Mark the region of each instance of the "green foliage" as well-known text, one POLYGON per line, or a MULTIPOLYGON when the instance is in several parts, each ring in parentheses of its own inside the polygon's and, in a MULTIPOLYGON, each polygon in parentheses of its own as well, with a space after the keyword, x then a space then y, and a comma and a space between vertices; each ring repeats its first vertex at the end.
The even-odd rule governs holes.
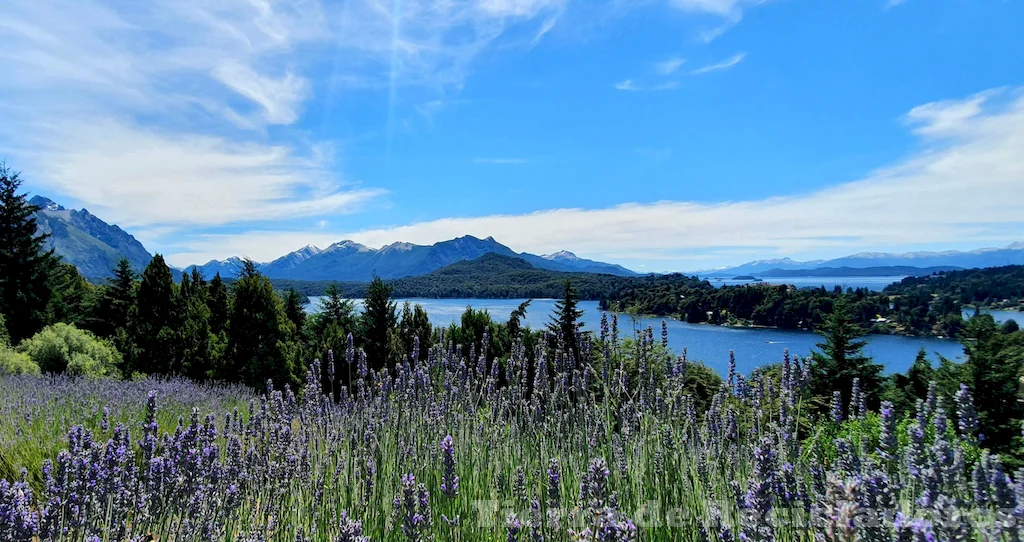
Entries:
POLYGON ((809 390, 815 406, 821 411, 827 408, 833 391, 841 391, 844 406, 849 404, 854 380, 858 378, 869 408, 873 408, 877 403, 877 397, 882 380, 883 366, 863 354, 864 341, 855 340, 864 333, 852 320, 845 298, 840 296, 836 298, 832 311, 826 319, 823 328, 824 342, 818 344, 819 352, 813 352, 810 368, 809 390))
POLYGON ((91 308, 95 303, 94 299, 96 295, 95 288, 82 276, 74 265, 61 262, 55 262, 49 275, 48 283, 51 293, 47 310, 48 322, 64 322, 82 326, 86 325, 90 319, 91 308))
POLYGON ((527 310, 533 299, 528 299, 521 304, 511 313, 507 324, 510 336, 516 338, 520 336, 522 328, 521 323, 522 319, 526 317, 527 310))
POLYGON ((424 360, 428 358, 431 341, 432 326, 426 312, 420 304, 412 305, 407 301, 403 304, 399 324, 401 343, 401 351, 410 355, 413 351, 415 338, 419 338, 419 359, 424 360))
POLYGON ((193 269, 191 275, 184 274, 177 290, 176 309, 179 318, 176 342, 176 356, 170 372, 186 375, 195 379, 204 379, 214 372, 213 343, 215 339, 210 327, 210 312, 208 304, 208 289, 205 281, 197 269, 193 269))
POLYGON ((398 323, 396 304, 392 298, 392 288, 376 276, 368 287, 363 314, 361 320, 361 327, 364 346, 371 368, 376 369, 392 366, 399 360, 401 353, 394 349, 390 336, 396 328, 398 323))
POLYGON ((284 298, 284 308, 286 316, 292 323, 295 327, 297 331, 301 332, 306 320, 306 314, 303 307, 303 296, 294 289, 289 289, 284 298))
POLYGON ((226 285, 218 272, 209 283, 207 301, 210 314, 210 326, 212 334, 219 335, 227 331, 230 306, 228 291, 226 285))
POLYGON ((556 302, 551 319, 547 326, 549 332, 557 338, 561 338, 564 343, 571 346, 571 350, 574 356, 579 360, 579 347, 576 343, 576 334, 580 328, 578 321, 584 312, 578 309, 578 298, 570 280, 566 280, 560 299, 556 302))
POLYGON ((130 370, 151 374, 170 374, 180 366, 178 354, 178 336, 179 314, 176 299, 177 294, 171 271, 161 255, 157 254, 143 272, 138 290, 136 313, 131 319, 133 324, 131 332, 132 340, 138 351, 133 353, 129 364, 130 370))
POLYGON ((486 349, 488 363, 496 358, 502 358, 508 354, 508 344, 503 339, 507 332, 506 327, 494 321, 486 309, 476 310, 472 306, 468 306, 461 315, 459 324, 452 323, 446 331, 445 340, 459 347, 464 356, 473 361, 486 349), (483 342, 485 333, 487 337, 487 343, 483 342))
POLYGON ((5 345, 0 345, 0 376, 25 374, 36 375, 40 374, 40 368, 27 354, 20 352, 14 350, 5 345))
POLYGON ((5 321, 3 314, 0 314, 0 347, 7 346, 10 344, 10 341, 6 326, 5 321))
POLYGON ((980 432, 986 437, 985 445, 995 452, 1005 453, 1011 451, 1021 454, 1024 447, 1020 434, 1022 413, 1019 408, 1020 378, 1024 369, 1024 331, 1003 334, 990 315, 981 315, 968 320, 963 333, 965 348, 968 360, 965 364, 966 381, 971 388, 979 414, 980 432))
POLYGON ((95 305, 93 330, 99 335, 105 337, 116 337, 119 330, 128 330, 131 316, 135 313, 137 284, 135 274, 128 259, 122 258, 115 269, 113 277, 109 278, 99 297, 99 302, 95 305))
POLYGON ((287 384, 297 384, 300 380, 301 367, 295 345, 290 342, 294 334, 294 326, 286 317, 282 300, 276 294, 269 280, 257 272, 253 262, 246 260, 239 278, 234 284, 234 293, 230 316, 230 324, 227 336, 227 362, 217 377, 229 381, 240 381, 255 387, 263 387, 268 379, 280 386, 287 384))
POLYGON ((1008 308, 1019 307, 1024 296, 1024 266, 1018 265, 943 272, 923 277, 908 277, 897 283, 889 286, 884 290, 885 294, 904 296, 917 295, 927 299, 942 297, 949 297, 959 304, 987 308, 1008 308))
POLYGON ((17 342, 37 332, 50 320, 49 314, 52 291, 51 275, 59 262, 52 251, 45 248, 47 235, 37 235, 37 222, 34 215, 39 209, 28 202, 24 193, 19 193, 22 182, 18 173, 8 168, 5 163, 0 162, 0 313, 6 317, 7 330, 12 341, 17 342))
POLYGON ((43 329, 32 337, 21 342, 18 346, 17 351, 25 354, 45 372, 66 373, 77 376, 104 377, 117 377, 122 356, 113 345, 89 332, 64 323, 57 323, 43 329))

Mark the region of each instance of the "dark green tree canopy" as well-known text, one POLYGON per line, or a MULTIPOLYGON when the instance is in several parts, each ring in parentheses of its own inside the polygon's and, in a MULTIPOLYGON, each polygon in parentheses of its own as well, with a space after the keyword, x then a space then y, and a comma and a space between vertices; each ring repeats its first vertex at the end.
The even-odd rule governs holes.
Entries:
POLYGON ((25 194, 20 192, 22 181, 19 173, 8 168, 6 163, 0 162, 0 311, 5 317, 11 341, 17 342, 36 333, 49 321, 48 310, 52 291, 49 281, 59 261, 51 249, 46 248, 47 235, 37 233, 37 222, 34 215, 39 209, 28 202, 25 194))
POLYGON ((821 330, 825 340, 817 345, 821 352, 812 352, 812 362, 810 366, 810 391, 819 409, 824 410, 828 405, 829 398, 834 391, 839 391, 842 395, 844 408, 849 404, 853 386, 854 379, 858 379, 869 408, 876 405, 878 393, 882 380, 883 366, 875 363, 871 358, 864 355, 863 350, 865 342, 857 339, 865 333, 852 320, 845 296, 837 296, 821 330))
POLYGON ((396 330, 398 323, 396 304, 391 295, 391 287, 382 281, 379 277, 375 277, 368 287, 364 310, 361 320, 362 335, 365 342, 365 348, 369 361, 370 366, 375 369, 391 366, 398 361, 399 352, 392 352, 390 337, 396 330))

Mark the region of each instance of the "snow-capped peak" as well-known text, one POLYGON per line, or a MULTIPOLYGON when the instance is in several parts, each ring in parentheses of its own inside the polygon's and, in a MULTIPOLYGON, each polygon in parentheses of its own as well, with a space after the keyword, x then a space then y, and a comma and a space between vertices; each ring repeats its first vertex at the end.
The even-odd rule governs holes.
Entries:
POLYGON ((331 245, 326 249, 321 252, 328 252, 340 250, 346 250, 360 252, 373 251, 374 249, 350 240, 342 240, 331 245))
POLYGON ((551 254, 543 255, 541 257, 548 260, 565 260, 576 261, 581 259, 573 253, 565 250, 563 250, 551 254))

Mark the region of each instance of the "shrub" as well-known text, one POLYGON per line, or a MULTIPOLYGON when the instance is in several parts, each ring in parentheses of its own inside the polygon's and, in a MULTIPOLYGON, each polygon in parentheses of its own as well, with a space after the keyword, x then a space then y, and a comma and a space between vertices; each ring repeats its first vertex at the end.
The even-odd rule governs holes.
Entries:
POLYGON ((23 353, 14 351, 4 345, 0 345, 0 375, 14 375, 29 374, 36 375, 40 374, 40 369, 38 365, 31 360, 29 356, 23 353))
POLYGON ((43 372, 65 372, 77 376, 101 377, 106 376, 114 377, 118 375, 117 368, 123 358, 114 346, 89 332, 68 324, 58 323, 45 328, 32 337, 23 341, 18 347, 18 351, 28 355, 43 372))

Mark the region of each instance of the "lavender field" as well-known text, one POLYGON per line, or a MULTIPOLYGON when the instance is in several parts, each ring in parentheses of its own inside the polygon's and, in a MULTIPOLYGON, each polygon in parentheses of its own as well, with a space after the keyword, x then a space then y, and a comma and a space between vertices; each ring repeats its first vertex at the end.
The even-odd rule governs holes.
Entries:
POLYGON ((425 363, 405 363, 392 375, 368 371, 364 353, 353 348, 311 365, 303 389, 270 389, 260 395, 246 388, 202 385, 176 379, 123 381, 21 376, 0 378, 0 469, 0 541, 101 541, 146 540, 273 541, 451 540, 564 541, 684 540, 697 542, 810 541, 1020 541, 1024 510, 1024 471, 1012 475, 976 443, 977 417, 966 387, 947 405, 931 393, 914 417, 899 421, 885 402, 880 412, 865 412, 855 388, 849 405, 833 402, 831 419, 809 424, 799 397, 806 378, 804 361, 785 357, 778 369, 744 377, 731 372, 709 402, 697 399, 684 384, 696 366, 656 348, 647 334, 637 344, 620 342, 605 326, 596 347, 548 355, 537 349, 537 370, 528 370, 527 353, 518 345, 504 364, 488 363, 486 354, 435 345, 425 363), (340 390, 341 374, 352 374, 353 388, 340 390))

